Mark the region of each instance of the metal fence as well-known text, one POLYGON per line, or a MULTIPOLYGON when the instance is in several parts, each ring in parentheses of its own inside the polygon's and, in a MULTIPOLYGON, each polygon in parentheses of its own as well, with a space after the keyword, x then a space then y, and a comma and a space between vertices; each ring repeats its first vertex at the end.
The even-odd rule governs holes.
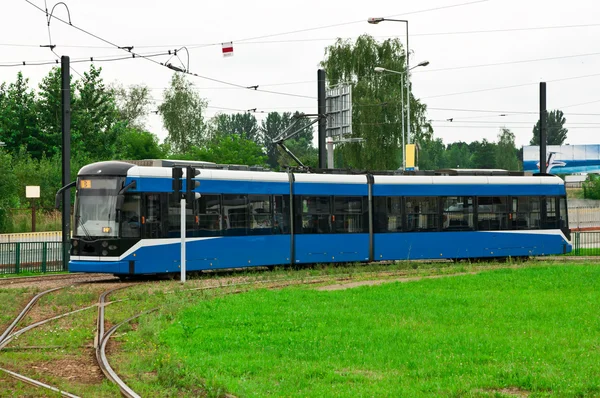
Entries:
POLYGON ((596 231, 595 232, 589 231, 584 232, 571 232, 571 241, 573 248, 572 252, 568 255, 579 256, 600 256, 600 232, 596 231))
POLYGON ((14 243, 0 243, 0 274, 16 274, 26 272, 38 273, 63 271, 62 256, 62 242, 16 242, 14 243))

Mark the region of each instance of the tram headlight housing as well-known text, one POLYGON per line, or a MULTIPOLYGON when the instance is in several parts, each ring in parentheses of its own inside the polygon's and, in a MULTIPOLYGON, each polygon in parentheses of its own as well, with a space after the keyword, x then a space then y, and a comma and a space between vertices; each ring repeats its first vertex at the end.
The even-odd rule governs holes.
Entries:
POLYGON ((107 248, 112 251, 117 249, 117 246, 115 245, 111 245, 107 248))
POLYGON ((107 241, 103 241, 101 244, 103 248, 106 248, 108 246, 108 242, 107 241))
POLYGON ((73 240, 72 242, 72 246, 75 247, 79 246, 78 245, 78 240, 73 240))
POLYGON ((101 254, 104 256, 107 256, 108 255, 108 251, 107 250, 103 250, 101 254))

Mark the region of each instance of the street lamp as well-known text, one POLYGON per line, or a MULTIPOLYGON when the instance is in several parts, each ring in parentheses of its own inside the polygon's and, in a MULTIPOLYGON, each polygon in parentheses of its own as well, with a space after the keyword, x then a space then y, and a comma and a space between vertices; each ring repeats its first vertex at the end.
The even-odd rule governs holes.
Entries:
MULTIPOLYGON (((377 66, 378 67, 374 67, 374 71, 379 73, 383 73, 387 72, 401 75, 401 88, 404 84, 404 75, 407 74, 407 84, 408 82, 409 71, 418 67, 423 67, 429 65, 429 61, 422 61, 417 65, 402 72, 397 71, 377 66)), ((405 132, 404 103, 404 91, 405 90, 401 89, 401 97, 402 111, 401 115, 402 125, 402 144, 403 162, 402 167, 404 171, 406 167, 405 150, 406 152, 405 139, 405 132)), ((408 134, 407 135, 407 140, 410 145, 410 94, 408 84, 407 85, 407 115, 406 122, 408 134)))
MULTIPOLYGON (((385 21, 406 23, 406 71, 410 71, 409 60, 409 56, 410 52, 409 47, 409 27, 408 20, 393 19, 380 17, 371 17, 366 21, 370 24, 377 24, 385 21)), ((407 75, 406 89, 406 93, 408 101, 407 108, 407 112, 410 119, 410 96, 409 92, 410 84, 410 77, 411 76, 407 75)), ((407 139, 407 143, 410 144, 410 123, 407 128, 408 130, 407 139)))

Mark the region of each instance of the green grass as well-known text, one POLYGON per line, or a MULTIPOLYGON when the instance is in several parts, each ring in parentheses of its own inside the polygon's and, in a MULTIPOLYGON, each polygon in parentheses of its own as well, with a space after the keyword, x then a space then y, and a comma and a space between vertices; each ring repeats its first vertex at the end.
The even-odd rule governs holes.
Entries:
POLYGON ((206 293, 195 297, 165 296, 167 304, 158 314, 142 318, 136 332, 121 336, 120 370, 131 377, 131 386, 143 395, 158 391, 178 391, 180 396, 196 396, 202 388, 207 396, 220 396, 226 391, 241 397, 264 396, 500 396, 503 389, 511 388, 538 396, 600 396, 600 318, 597 313, 600 302, 600 267, 574 265, 523 269, 505 269, 470 275, 401 284, 397 283, 332 292, 321 292, 304 288, 290 288, 282 290, 257 290, 242 294, 221 297, 206 293))
MULTIPOLYGON (((32 223, 31 210, 21 209, 13 212, 8 218, 6 225, 6 233, 20 233, 31 232, 32 228, 32 223)), ((60 211, 49 211, 42 209, 36 209, 36 232, 55 231, 60 231, 62 223, 60 211)))

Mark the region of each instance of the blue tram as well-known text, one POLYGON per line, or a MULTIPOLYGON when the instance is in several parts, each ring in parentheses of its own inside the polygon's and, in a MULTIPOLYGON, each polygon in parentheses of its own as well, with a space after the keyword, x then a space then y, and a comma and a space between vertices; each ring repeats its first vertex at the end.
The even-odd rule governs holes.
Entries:
MULTIPOLYGON (((186 211, 186 265, 188 271, 293 264, 421 259, 470 259, 520 257, 559 254, 570 252, 565 186, 561 179, 554 176, 477 176, 334 174, 234 170, 203 168, 193 179, 199 183, 192 201, 188 201, 186 211)), ((75 272, 99 272, 120 275, 174 273, 180 270, 181 215, 180 196, 172 191, 172 169, 168 167, 145 167, 123 162, 112 161, 91 164, 82 168, 78 175, 69 270, 75 272)))

